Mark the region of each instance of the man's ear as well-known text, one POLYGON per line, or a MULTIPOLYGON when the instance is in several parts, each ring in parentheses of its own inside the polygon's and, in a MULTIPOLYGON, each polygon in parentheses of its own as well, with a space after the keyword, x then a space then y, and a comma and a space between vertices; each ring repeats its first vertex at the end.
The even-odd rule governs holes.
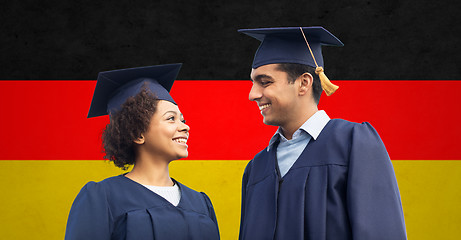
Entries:
POLYGON ((141 144, 139 145, 144 144, 145 140, 144 136, 141 132, 141 136, 133 141, 137 144, 141 144))
POLYGON ((299 83, 298 81, 299 86, 299 90, 298 92, 300 96, 308 94, 312 88, 313 81, 313 77, 310 73, 306 72, 304 73, 298 77, 299 83))

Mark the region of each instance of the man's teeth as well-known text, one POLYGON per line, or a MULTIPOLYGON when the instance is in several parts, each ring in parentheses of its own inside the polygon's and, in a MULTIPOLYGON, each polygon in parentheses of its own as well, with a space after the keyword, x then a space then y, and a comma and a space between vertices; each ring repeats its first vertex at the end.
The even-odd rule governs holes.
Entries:
POLYGON ((187 143, 187 139, 181 138, 178 138, 176 139, 173 140, 179 143, 183 143, 186 144, 187 143))
POLYGON ((272 104, 266 104, 258 107, 260 108, 258 109, 262 110, 270 106, 272 104))

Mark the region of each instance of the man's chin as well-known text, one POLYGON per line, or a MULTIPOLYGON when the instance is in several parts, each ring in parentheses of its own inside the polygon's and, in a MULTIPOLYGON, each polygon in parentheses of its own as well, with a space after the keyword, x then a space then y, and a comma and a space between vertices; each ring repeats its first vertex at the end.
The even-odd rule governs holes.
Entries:
POLYGON ((275 126, 279 126, 280 124, 276 121, 275 121, 272 119, 264 117, 263 119, 263 123, 267 125, 275 126))

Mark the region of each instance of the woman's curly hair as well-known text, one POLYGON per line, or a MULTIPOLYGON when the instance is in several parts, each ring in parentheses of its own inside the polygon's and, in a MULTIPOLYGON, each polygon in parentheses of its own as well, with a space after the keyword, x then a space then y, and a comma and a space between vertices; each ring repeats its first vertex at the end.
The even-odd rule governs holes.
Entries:
POLYGON ((136 157, 134 140, 140 138, 142 133, 147 131, 151 119, 156 110, 158 99, 150 90, 145 87, 143 87, 139 93, 133 97, 128 98, 119 111, 117 111, 110 115, 110 122, 106 127, 102 135, 103 146, 105 155, 104 158, 110 161, 113 161, 116 166, 124 170, 125 170, 131 165, 135 163, 135 157, 136 157))

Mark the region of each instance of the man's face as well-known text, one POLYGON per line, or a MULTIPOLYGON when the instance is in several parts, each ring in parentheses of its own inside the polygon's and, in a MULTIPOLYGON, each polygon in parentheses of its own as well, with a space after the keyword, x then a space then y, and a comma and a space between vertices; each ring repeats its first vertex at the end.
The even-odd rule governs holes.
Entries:
POLYGON ((252 70, 251 77, 253 84, 249 94, 249 100, 254 101, 258 104, 260 111, 264 118, 264 123, 268 125, 274 125, 283 127, 290 123, 296 115, 296 109, 298 105, 298 98, 297 85, 296 83, 292 84, 288 82, 288 73, 278 70, 278 64, 267 64, 269 65, 264 65, 252 70))

